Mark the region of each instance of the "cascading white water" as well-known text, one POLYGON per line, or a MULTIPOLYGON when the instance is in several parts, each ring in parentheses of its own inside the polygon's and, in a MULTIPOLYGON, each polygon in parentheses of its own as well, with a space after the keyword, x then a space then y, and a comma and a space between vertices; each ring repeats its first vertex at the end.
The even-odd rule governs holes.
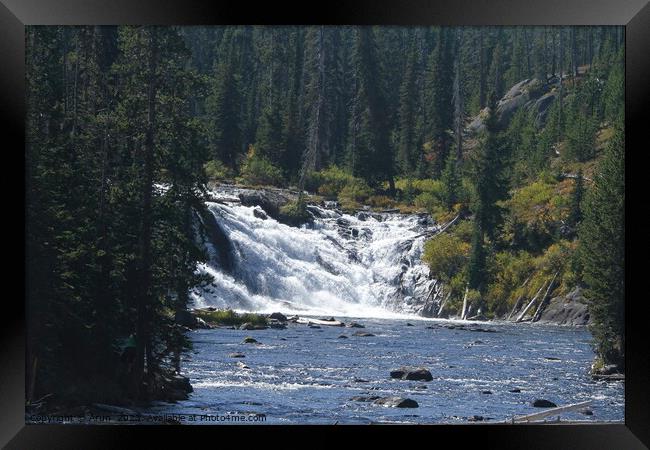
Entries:
MULTIPOLYGON (((232 244, 234 263, 232 274, 228 274, 213 263, 201 264, 199 270, 210 274, 214 279, 211 285, 193 292, 196 307, 231 308, 240 311, 266 312, 281 311, 286 313, 364 317, 392 317, 418 313, 435 282, 428 278, 428 268, 420 260, 426 232, 436 227, 418 215, 376 214, 360 213, 354 216, 339 213, 333 210, 309 206, 319 217, 311 226, 291 227, 278 222, 270 217, 262 219, 253 214, 256 208, 226 201, 217 203, 208 203, 208 207, 232 244)), ((214 196, 221 196, 225 200, 228 196, 218 192, 214 196)))

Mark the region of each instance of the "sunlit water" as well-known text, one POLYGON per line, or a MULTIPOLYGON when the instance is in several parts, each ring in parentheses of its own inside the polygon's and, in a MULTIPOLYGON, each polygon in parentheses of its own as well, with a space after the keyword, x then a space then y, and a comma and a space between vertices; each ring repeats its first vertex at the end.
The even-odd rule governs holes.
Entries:
MULTIPOLYGON (((558 406, 592 400, 592 417, 577 412, 562 414, 562 420, 619 421, 624 420, 624 383, 593 381, 588 374, 594 355, 590 347, 590 334, 583 329, 523 324, 480 324, 481 328, 495 329, 494 333, 444 328, 434 321, 408 320, 415 326, 407 326, 405 320, 387 319, 362 319, 365 329, 344 328, 324 326, 319 329, 293 323, 286 329, 247 331, 226 329, 198 330, 190 334, 195 349, 183 366, 194 388, 189 400, 173 404, 161 404, 146 411, 153 414, 191 414, 211 416, 266 414, 266 424, 356 424, 389 422, 408 423, 465 423, 470 416, 481 415, 489 422, 508 420, 514 416, 542 411, 529 404, 536 398, 548 399, 558 406), (403 365, 423 366, 431 370, 433 381, 425 382, 391 379, 388 372, 403 365), (419 408, 390 408, 350 399, 355 396, 398 396, 416 400, 419 408), (261 345, 242 343, 244 336, 253 336, 261 345), (355 331, 371 332, 375 337, 353 337, 355 331), (246 358, 230 358, 231 352, 243 352, 246 358), (508 392, 519 387, 520 393, 508 392), (240 368, 240 362, 251 368, 240 368)), ((205 421, 196 423, 234 423, 205 421)))

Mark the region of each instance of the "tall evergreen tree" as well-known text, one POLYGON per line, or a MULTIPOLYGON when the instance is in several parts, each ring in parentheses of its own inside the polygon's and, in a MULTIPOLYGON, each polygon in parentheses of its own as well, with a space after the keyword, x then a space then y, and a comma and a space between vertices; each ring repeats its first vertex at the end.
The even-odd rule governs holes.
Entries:
POLYGON ((616 364, 622 369, 624 365, 625 335, 624 301, 625 297, 625 248, 624 244, 625 234, 625 178, 624 131, 619 123, 614 137, 607 147, 605 155, 598 168, 593 187, 588 191, 584 206, 584 218, 579 229, 580 251, 584 281, 587 285, 586 296, 593 322, 591 328, 598 354, 606 364, 616 364))

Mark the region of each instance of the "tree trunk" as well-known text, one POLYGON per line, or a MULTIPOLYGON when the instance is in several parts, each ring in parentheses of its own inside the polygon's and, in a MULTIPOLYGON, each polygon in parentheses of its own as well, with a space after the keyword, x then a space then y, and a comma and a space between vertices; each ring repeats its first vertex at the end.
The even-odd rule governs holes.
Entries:
POLYGON ((547 303, 548 298, 550 293, 554 287, 555 281, 559 273, 560 272, 556 272, 548 286, 547 290, 542 298, 538 307, 533 317, 532 321, 535 322, 539 320, 544 309, 547 303))
POLYGON ((525 316, 526 314, 533 305, 537 299, 539 295, 546 285, 546 282, 544 282, 536 294, 526 307, 518 317, 516 321, 517 322, 521 322, 525 316))
POLYGON ((486 104, 486 85, 485 62, 485 56, 484 33, 484 27, 480 27, 479 36, 479 99, 480 109, 485 108, 486 104))
POLYGON ((443 311, 445 306, 451 295, 451 290, 450 290, 442 302, 437 314, 437 317, 440 317, 443 311))
POLYGON ((456 163, 459 164, 462 160, 462 141, 463 119, 462 77, 461 57, 462 39, 462 31, 458 31, 457 56, 456 66, 455 89, 454 95, 455 99, 456 139, 456 143, 457 147, 456 152, 456 163))
POLYGON ((465 294, 464 294, 462 310, 461 315, 461 320, 465 320, 465 319, 467 312, 467 304, 468 286, 470 285, 466 285, 465 294))
POLYGON ((150 36, 148 66, 147 122, 145 135, 144 176, 141 195, 142 199, 142 215, 140 237, 140 247, 139 270, 140 280, 137 313, 136 368, 135 374, 138 388, 141 389, 144 376, 144 357, 146 351, 147 357, 147 369, 151 368, 152 360, 150 327, 151 279, 152 198, 153 179, 154 169, 154 143, 156 86, 157 50, 157 32, 155 28, 151 28, 149 32, 150 36))
MULTIPOLYGON (((510 319, 515 312, 516 311, 517 311, 520 306, 520 304, 524 297, 523 293, 517 300, 512 310, 508 316, 506 320, 510 320, 510 319)), ((527 277, 523 284, 522 283, 521 288, 525 287, 529 280, 530 280, 530 276, 528 277, 527 277)))

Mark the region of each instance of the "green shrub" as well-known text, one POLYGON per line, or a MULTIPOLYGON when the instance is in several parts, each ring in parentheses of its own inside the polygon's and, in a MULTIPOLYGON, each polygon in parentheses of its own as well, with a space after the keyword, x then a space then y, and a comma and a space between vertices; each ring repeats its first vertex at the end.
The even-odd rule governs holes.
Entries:
POLYGON ((563 185, 543 178, 515 191, 510 199, 502 203, 508 211, 505 221, 504 232, 504 238, 510 241, 515 248, 521 248, 537 252, 551 244, 555 238, 560 227, 568 215, 568 209, 569 197, 568 192, 564 192, 563 185))
POLYGON ((428 240, 425 244, 422 259, 429 267, 431 275, 444 281, 448 281, 463 270, 468 261, 470 249, 470 245, 454 235, 443 233, 428 240))
POLYGON ((244 183, 252 185, 265 185, 282 186, 284 183, 284 179, 282 175, 281 169, 272 164, 269 160, 262 156, 257 155, 253 146, 250 146, 246 159, 242 167, 241 174, 241 179, 244 183))
POLYGON ((351 182, 345 185, 341 190, 338 195, 339 201, 344 201, 365 202, 373 193, 372 189, 362 180, 355 177, 351 182))
POLYGON ((332 198, 337 197, 343 188, 355 181, 355 177, 334 165, 331 166, 319 172, 311 172, 307 177, 305 187, 310 192, 317 192, 321 195, 332 198))
POLYGON ((367 199, 367 204, 373 207, 380 208, 392 208, 395 206, 396 202, 387 196, 383 196, 372 196, 367 199))
POLYGON ((205 172, 208 179, 212 181, 216 181, 225 179, 230 178, 233 176, 232 170, 226 166, 219 160, 215 160, 217 159, 206 162, 203 167, 205 172))
POLYGON ((279 221, 292 226, 299 226, 311 220, 311 216, 306 208, 306 204, 304 200, 299 201, 297 200, 292 200, 280 208, 279 221))

